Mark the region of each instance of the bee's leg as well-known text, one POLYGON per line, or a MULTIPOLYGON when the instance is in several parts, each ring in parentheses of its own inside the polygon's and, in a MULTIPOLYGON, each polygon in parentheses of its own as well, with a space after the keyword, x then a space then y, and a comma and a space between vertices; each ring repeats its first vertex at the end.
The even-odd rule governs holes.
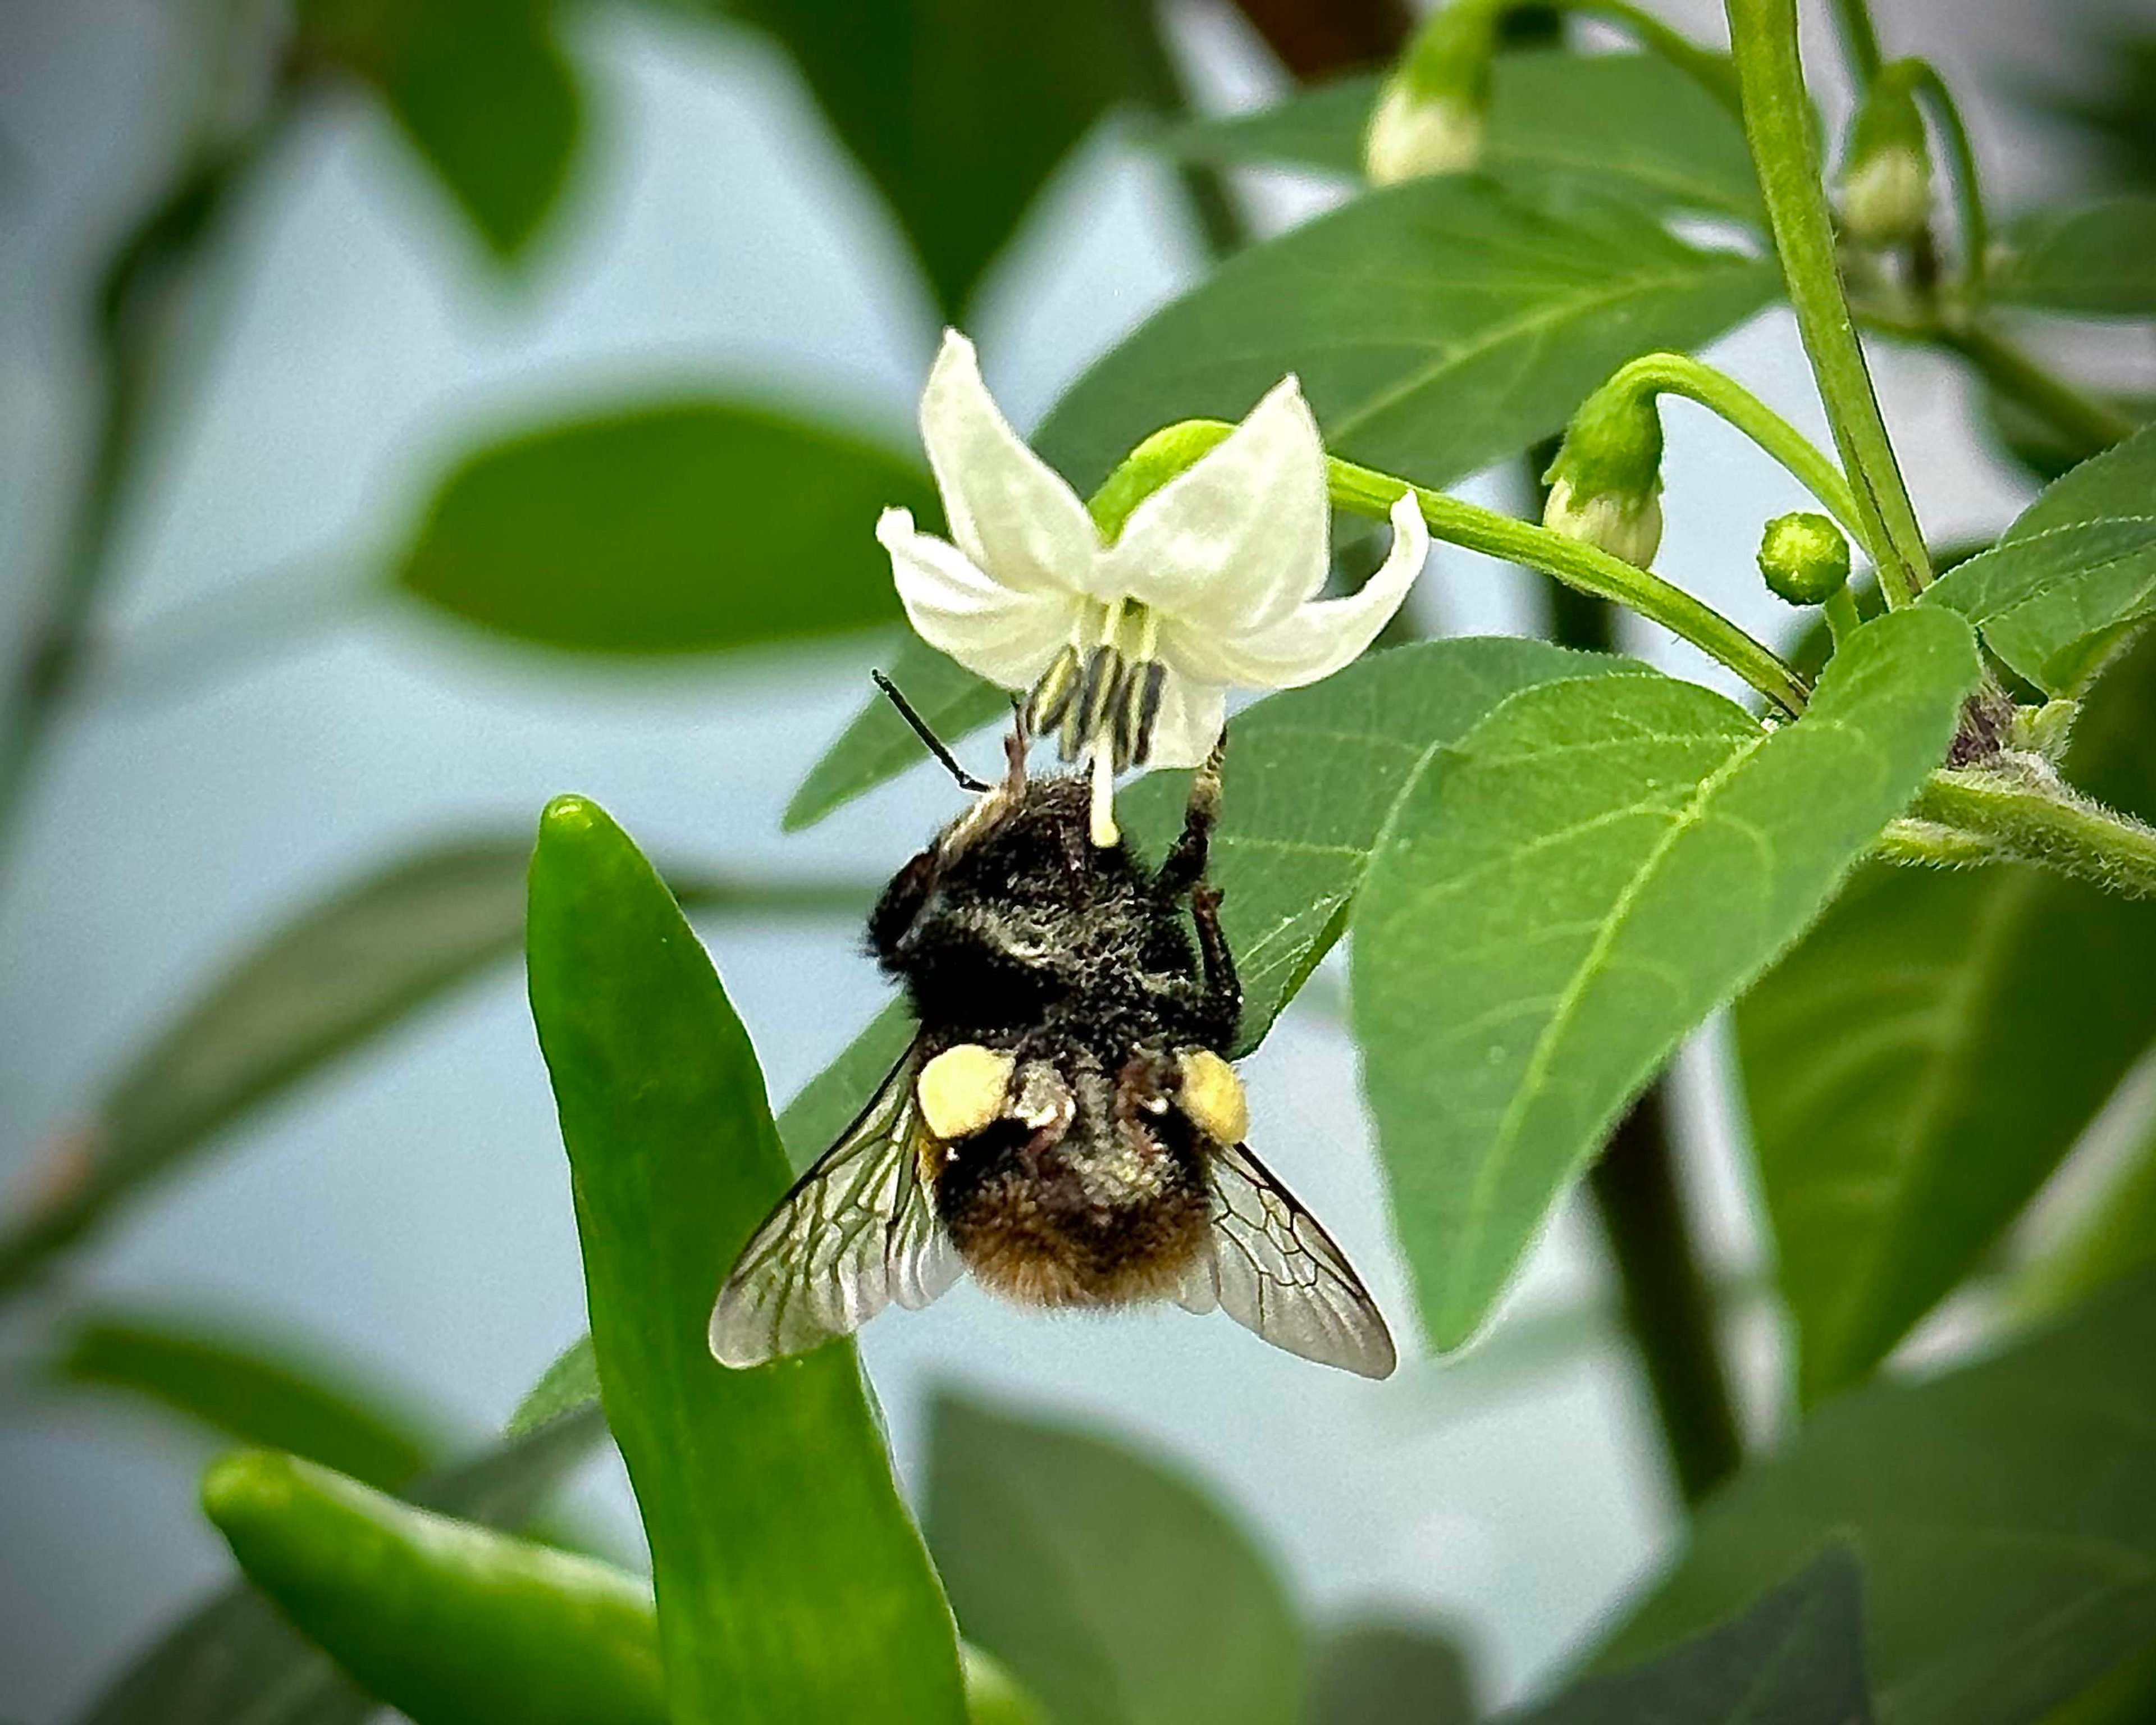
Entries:
POLYGON ((1211 833, 1217 821, 1220 800, 1220 769, 1228 737, 1224 728, 1206 760, 1194 776, 1182 831, 1171 847, 1159 870, 1158 883, 1168 895, 1176 898, 1199 886, 1205 876, 1211 833))
POLYGON ((1191 891, 1191 910, 1199 939, 1204 988, 1204 1010, 1212 1023, 1216 1046, 1224 1050, 1233 1044, 1241 1014, 1242 993, 1234 959, 1219 923, 1218 908, 1222 896, 1218 888, 1202 883, 1191 891))

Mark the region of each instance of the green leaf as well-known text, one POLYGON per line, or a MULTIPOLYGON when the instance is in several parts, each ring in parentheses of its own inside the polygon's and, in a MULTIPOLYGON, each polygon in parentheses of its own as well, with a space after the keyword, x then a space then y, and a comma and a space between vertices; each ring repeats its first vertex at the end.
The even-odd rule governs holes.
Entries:
POLYGON ((344 69, 375 89, 404 133, 494 254, 506 259, 521 253, 555 203, 566 177, 580 131, 580 103, 574 76, 553 35, 552 0, 305 0, 300 15, 301 52, 344 69))
POLYGON ((1290 1725, 1299 1719, 1304 1677, 1301 1630, 1277 1577, 1245 1532, 1194 1485, 1103 1439, 1002 1414, 947 1396, 932 1409, 927 1523, 937 1563, 967 1636, 1006 1663, 1061 1725, 1290 1725))
MULTIPOLYGON (((126 1068, 100 1100, 92 1119, 58 1140, 39 1200, 0 1230, 0 1293, 19 1288, 54 1255, 78 1241, 120 1204, 201 1152, 223 1129, 513 951, 521 930, 527 841, 483 838, 441 844, 364 876, 280 924, 221 973, 126 1068)), ((792 882, 742 883, 685 875, 675 879, 685 901, 702 908, 750 910, 763 915, 819 912, 863 904, 859 889, 792 882)))
POLYGON ((1482 1717, 1475 1702, 1468 1661, 1455 1641, 1430 1629, 1373 1620, 1349 1625, 1330 1632, 1320 1644, 1313 1661, 1310 1703, 1304 1715, 1308 1725, 1471 1725, 1482 1717))
MULTIPOLYGON (((1691 210, 1763 225, 1756 177, 1735 117, 1695 80, 1657 54, 1529 53, 1501 55, 1495 63, 1481 171, 1500 181, 1532 190, 1572 181, 1617 192, 1651 208, 1691 210)), ((1185 157, 1229 164, 1284 164, 1362 179, 1362 139, 1380 81, 1375 74, 1349 78, 1291 95, 1276 105, 1251 113, 1192 121, 1163 135, 1162 147, 1185 157)))
MULTIPOLYGON (((1997 444, 2044 485, 2057 480, 2088 457, 2087 443, 2063 434, 2053 423, 1988 383, 1982 389, 1983 422, 1997 444)), ((2156 420, 2156 394, 2103 393, 2097 398, 2138 426, 2156 420)))
POLYGON ((1811 1404, 1864 1377, 1979 1262, 2066 1155, 2097 1110, 2156 1034, 2156 904, 2130 902, 2035 868, 1999 865, 1960 874, 1879 865, 1861 874, 1801 944, 1739 1003, 1736 1023, 1763 1196, 1775 1236, 1782 1289, 1797 1331, 1799 1395, 1811 1404))
POLYGON ((913 246, 947 319, 957 316, 1060 162, 1111 105, 1157 89, 1164 50, 1154 35, 1150 10, 1101 0, 1058 0, 1050 4, 1011 6, 1004 0, 734 0, 732 11, 767 29, 790 51, 834 130, 883 194, 913 246))
POLYGON ((2156 1124, 2144 1123, 2142 1140, 2086 1206, 2066 1235, 2017 1278, 2011 1296, 2015 1310, 2033 1316, 2051 1317, 2131 1275, 2156 1266, 2156 1124))
MULTIPOLYGON (((77 1725, 362 1725, 378 1708, 253 1588, 243 1581, 185 1615, 128 1666, 81 1715, 77 1725)), ((515 1527, 530 1520, 569 1471, 589 1456, 605 1434, 596 1409, 557 1421, 431 1476, 407 1494, 413 1503, 492 1526, 515 1527)))
POLYGON ((628 409, 546 425, 476 450, 444 479, 393 577, 403 590, 466 622, 521 641, 602 655, 683 654, 799 642, 889 624, 901 615, 887 559, 873 536, 877 514, 887 505, 933 511, 933 492, 912 462, 847 434, 742 403, 702 400, 628 409))
POLYGON ((1803 930, 1841 876, 1942 759, 1979 665, 1969 634, 1938 614, 1911 611, 1867 624, 1832 663, 1805 717, 1771 732, 1707 690, 1652 675, 1550 683, 1505 701, 1451 750, 1433 752, 1375 850, 1353 922, 1353 1014, 1399 1226, 1433 1340, 1450 1349, 1473 1335, 1563 1189, 1589 1161, 1627 1101, 1689 1032, 1803 930))
POLYGON ((1789 1580, 1758 1598, 1738 1615, 1633 1670, 1588 1676, 1552 1702, 1512 1717, 1517 1725, 1869 1725, 1872 1710, 1866 1684, 1860 1569, 1849 1549, 1833 1544, 1789 1580))
POLYGON ((1296 372, 1332 454, 1430 485, 1448 485, 1561 429, 1583 398, 1623 362, 1651 348, 1688 348, 1709 341, 1768 303, 1779 280, 1767 259, 1701 249, 1674 237, 1634 203, 1578 193, 1561 201, 1535 198, 1477 177, 1416 181, 1374 193, 1231 259, 1191 292, 1163 309, 1083 376, 1052 411, 1035 439, 1042 454, 1083 492, 1096 485, 1131 447, 1163 425, 1189 416, 1239 419, 1285 372, 1296 372))
POLYGON ((295 1357, 296 1350, 177 1323, 167 1315, 110 1312, 74 1319, 49 1371, 61 1383, 126 1391, 245 1444, 285 1450, 377 1486, 395 1489, 427 1466, 436 1440, 403 1405, 407 1399, 338 1366, 295 1357))
POLYGON ((1988 646, 2015 670, 2051 694, 2071 693, 2102 665, 2125 627, 2156 612, 2156 518, 2148 502, 2156 482, 2156 426, 2086 462, 2047 488, 2007 531, 1995 547, 1957 567, 1925 591, 1924 603, 1958 611, 1979 627, 1988 646))
POLYGON ((2156 316, 2156 196, 2121 196, 2076 208, 2034 212, 2010 224, 2000 237, 2005 254, 1986 270, 1986 290, 1996 299, 2088 316, 2156 316))
POLYGON ((960 1719, 963 1707, 955 1640, 937 1582, 898 1492, 850 1343, 750 1371, 729 1372, 710 1358, 705 1332, 722 1271, 790 1182, 752 1049, 706 956, 663 884, 619 829, 591 802, 563 797, 546 811, 531 869, 527 946, 532 1007, 568 1150, 603 1407, 636 1491, 651 1552, 675 1722, 960 1719))
POLYGON ((250 1579, 367 1692, 421 1725, 475 1725, 505 1718, 542 1725, 668 1725, 666 1697, 648 1584, 610 1565, 404 1505, 350 1478, 285 1454, 252 1450, 226 1457, 210 1469, 203 1485, 203 1506, 250 1579))
MULTIPOLYGON (((846 803, 929 757, 927 750, 880 690, 868 698, 860 711, 813 767, 783 812, 783 828, 790 832, 805 829, 846 803)), ((1010 712, 1010 696, 922 642, 909 630, 885 656, 885 672, 937 735, 949 745, 1010 712)))
POLYGON ((2143 1276, 2064 1323, 1984 1362, 1917 1384, 1879 1383, 1818 1409, 1780 1453, 1749 1466, 1697 1513, 1684 1557, 1609 1649, 1605 1659, 1632 1661, 1691 1634, 1778 1581, 1830 1537, 1851 1542, 1863 1564, 1866 1652, 1881 1725, 2020 1725, 2083 1690, 2156 1638, 2156 1376, 2144 1367, 2156 1350, 2156 1277, 2143 1276))
POLYGON ((559 1354, 512 1413, 504 1429, 506 1435, 513 1439, 572 1412, 598 1406, 601 1399, 597 1364, 588 1332, 559 1354))

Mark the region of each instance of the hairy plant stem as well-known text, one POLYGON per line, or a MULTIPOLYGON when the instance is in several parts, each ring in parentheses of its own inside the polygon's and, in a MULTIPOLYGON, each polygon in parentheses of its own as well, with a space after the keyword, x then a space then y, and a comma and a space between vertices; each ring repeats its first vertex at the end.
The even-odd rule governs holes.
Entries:
POLYGON ((2156 897, 2156 829, 2083 797, 2041 770, 2021 770, 2010 766, 1943 769, 1933 774, 1912 809, 1915 818, 1990 845, 1996 856, 2035 863, 2127 897, 2156 897))
POLYGON ((1861 536, 1890 607, 1911 603, 1930 579, 1929 559, 1877 403, 1836 261, 1833 231, 1814 146, 1812 110, 1799 59, 1794 0, 1725 0, 1743 100, 1743 119, 1770 225, 1799 329, 1866 530, 1861 536))
MULTIPOLYGON (((1789 716, 1802 712, 1810 693, 1803 679, 1766 647, 1717 612, 1662 578, 1579 542, 1403 480, 1334 458, 1327 458, 1329 488, 1334 505, 1375 519, 1384 520, 1404 491, 1412 491, 1430 531, 1440 539, 1541 570, 1584 592, 1620 603, 1691 642, 1739 675, 1789 716)), ((1106 480, 1091 506, 1104 536, 1112 538, 1139 501, 1218 444, 1233 429, 1223 421, 1188 420, 1164 429, 1145 439, 1106 480)))
MULTIPOLYGON (((1742 1442, 1718 1340, 1716 1300, 1702 1269, 1679 1180, 1677 1148, 1671 1131, 1671 1081, 1666 1075, 1632 1103, 1589 1173, 1589 1189, 1609 1247, 1624 1320, 1636 1347, 1679 1495, 1693 1506, 1742 1463, 1742 1442)), ((1552 591, 1551 635, 1562 645, 1606 652, 1615 646, 1615 608, 1609 603, 1558 584, 1552 591)), ((1531 495, 1540 494, 1546 462, 1530 462, 1531 495)))
POLYGON ((1633 392, 1679 394, 1704 407, 1741 432, 1790 473, 1852 536, 1862 543, 1866 531, 1851 485, 1835 463, 1788 422, 1726 375, 1687 355, 1667 352, 1645 354, 1620 368, 1598 393, 1633 392))

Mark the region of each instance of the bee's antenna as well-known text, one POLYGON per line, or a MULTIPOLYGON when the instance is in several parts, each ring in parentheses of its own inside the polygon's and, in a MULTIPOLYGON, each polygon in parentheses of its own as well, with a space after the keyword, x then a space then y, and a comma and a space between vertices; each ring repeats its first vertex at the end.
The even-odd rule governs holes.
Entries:
POLYGON ((871 670, 871 678, 929 751, 963 789, 974 793, 987 793, 992 787, 966 771, 895 685, 880 670, 871 670))

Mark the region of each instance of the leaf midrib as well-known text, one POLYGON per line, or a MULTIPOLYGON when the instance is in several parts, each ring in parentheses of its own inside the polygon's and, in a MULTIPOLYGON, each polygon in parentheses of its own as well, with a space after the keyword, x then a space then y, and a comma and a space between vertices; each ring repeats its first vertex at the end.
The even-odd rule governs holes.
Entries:
POLYGON ((1704 778, 1626 882, 1561 993, 1532 1050, 1517 1086, 1479 1163, 1468 1196, 1466 1217, 1448 1289, 1447 1308, 1457 1310, 1469 1278, 1478 1267, 1496 1186, 1517 1149, 1527 1111, 1541 1094, 1558 1043, 1568 1031, 1588 989, 1641 897, 1681 837, 1699 827, 1708 805, 1725 784, 1771 740, 1769 732, 1739 740, 1727 760, 1704 778))

